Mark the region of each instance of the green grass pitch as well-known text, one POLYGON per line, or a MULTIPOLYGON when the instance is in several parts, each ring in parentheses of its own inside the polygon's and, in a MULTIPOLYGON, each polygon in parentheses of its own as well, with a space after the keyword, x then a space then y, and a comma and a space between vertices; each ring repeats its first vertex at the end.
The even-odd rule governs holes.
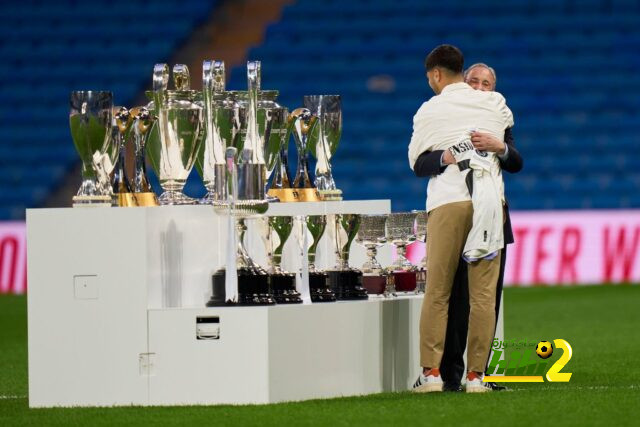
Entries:
MULTIPOLYGON (((19 425, 255 425, 321 425, 342 426, 365 425, 549 425, 638 425, 640 417, 640 306, 640 286, 596 286, 592 287, 533 288, 507 289, 505 293, 506 339, 551 340, 562 337, 572 345, 573 358, 562 372, 573 372, 570 383, 512 384, 513 392, 467 395, 463 393, 442 393, 427 395, 415 395, 408 392, 283 404, 250 406, 138 407, 114 408, 28 409, 26 297, 0 296, 0 426, 19 425)), ((313 371, 309 371, 308 381, 313 381, 313 371)), ((560 352, 554 352, 551 360, 556 360, 560 352)))

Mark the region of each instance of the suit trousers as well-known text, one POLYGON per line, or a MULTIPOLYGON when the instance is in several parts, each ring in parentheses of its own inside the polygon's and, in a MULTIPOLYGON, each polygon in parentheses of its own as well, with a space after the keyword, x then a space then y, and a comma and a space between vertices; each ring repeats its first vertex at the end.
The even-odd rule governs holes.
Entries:
MULTIPOLYGON (((422 307, 420 323, 420 350, 421 366, 429 368, 439 368, 442 360, 448 320, 449 301, 456 272, 461 261, 461 253, 472 225, 473 207, 470 201, 445 204, 429 212, 427 224, 427 287, 422 307)), ((470 310, 468 327, 467 360, 467 367, 469 371, 484 372, 495 328, 496 283, 499 277, 501 253, 491 260, 484 259, 467 264, 469 288, 470 310)))

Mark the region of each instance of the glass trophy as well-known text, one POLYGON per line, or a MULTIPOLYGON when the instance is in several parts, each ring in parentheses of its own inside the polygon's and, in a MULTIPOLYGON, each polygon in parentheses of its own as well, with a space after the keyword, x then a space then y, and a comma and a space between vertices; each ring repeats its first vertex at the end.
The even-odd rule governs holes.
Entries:
POLYGON ((304 107, 310 110, 318 119, 318 123, 316 127, 317 136, 311 139, 309 146, 309 150, 316 159, 315 178, 314 183, 322 199, 328 201, 337 201, 342 200, 342 191, 336 188, 336 184, 332 175, 331 158, 336 152, 341 135, 342 129, 342 121, 341 98, 339 95, 306 95, 303 100, 304 107))
POLYGON ((385 226, 387 217, 384 215, 362 215, 361 222, 356 239, 356 241, 367 249, 367 255, 368 259, 361 268, 363 275, 362 284, 369 294, 384 294, 387 289, 387 284, 388 276, 376 258, 378 248, 386 243, 385 226))
POLYGON ((104 160, 112 146, 113 93, 104 91, 72 91, 70 97, 70 108, 69 121, 71 134, 74 144, 82 162, 82 183, 77 193, 73 198, 73 207, 90 206, 112 206, 112 192, 108 177, 104 169, 104 160))
POLYGON ((393 277, 393 283, 396 291, 401 292, 412 292, 416 290, 416 267, 412 265, 406 257, 406 247, 416 239, 414 229, 416 213, 392 213, 388 215, 386 230, 387 230, 387 240, 394 244, 397 250, 397 259, 388 269, 391 273, 393 277))

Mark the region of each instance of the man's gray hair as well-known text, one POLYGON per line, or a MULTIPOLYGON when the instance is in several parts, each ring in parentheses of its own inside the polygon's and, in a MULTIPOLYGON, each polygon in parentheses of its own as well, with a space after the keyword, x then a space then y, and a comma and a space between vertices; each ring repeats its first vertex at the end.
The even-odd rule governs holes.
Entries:
POLYGON ((497 85, 497 76, 495 70, 491 67, 484 63, 476 63, 467 68, 467 69, 464 73, 463 77, 466 82, 469 72, 473 69, 479 67, 483 67, 489 70, 493 77, 497 85))

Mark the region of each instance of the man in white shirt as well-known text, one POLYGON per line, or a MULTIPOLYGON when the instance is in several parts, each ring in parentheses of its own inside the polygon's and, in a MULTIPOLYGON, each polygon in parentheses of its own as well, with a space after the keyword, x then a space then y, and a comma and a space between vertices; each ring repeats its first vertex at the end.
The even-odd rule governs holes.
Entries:
MULTIPOLYGON (((513 126, 513 116, 501 94, 494 92, 476 91, 463 81, 463 55, 456 47, 449 45, 437 46, 427 57, 425 63, 429 85, 436 95, 422 105, 414 117, 414 127, 409 150, 409 163, 413 170, 421 153, 440 150, 460 158, 466 153, 484 157, 488 164, 496 163, 491 172, 497 183, 496 190, 504 201, 504 190, 500 168, 496 153, 475 151, 471 139, 472 131, 480 131, 502 139, 506 129, 513 126)), ((448 157, 444 159, 448 165, 443 173, 431 178, 428 185, 426 208, 428 212, 427 249, 427 289, 423 303, 420 326, 422 374, 414 390, 419 392, 442 391, 443 385, 439 370, 444 347, 449 301, 454 276, 464 247, 473 224, 474 211, 466 176, 459 164, 451 164, 448 157)), ((468 267, 470 303, 467 368, 467 392, 479 392, 490 391, 481 382, 494 331, 496 286, 500 265, 500 250, 492 256, 471 262, 468 267)))

